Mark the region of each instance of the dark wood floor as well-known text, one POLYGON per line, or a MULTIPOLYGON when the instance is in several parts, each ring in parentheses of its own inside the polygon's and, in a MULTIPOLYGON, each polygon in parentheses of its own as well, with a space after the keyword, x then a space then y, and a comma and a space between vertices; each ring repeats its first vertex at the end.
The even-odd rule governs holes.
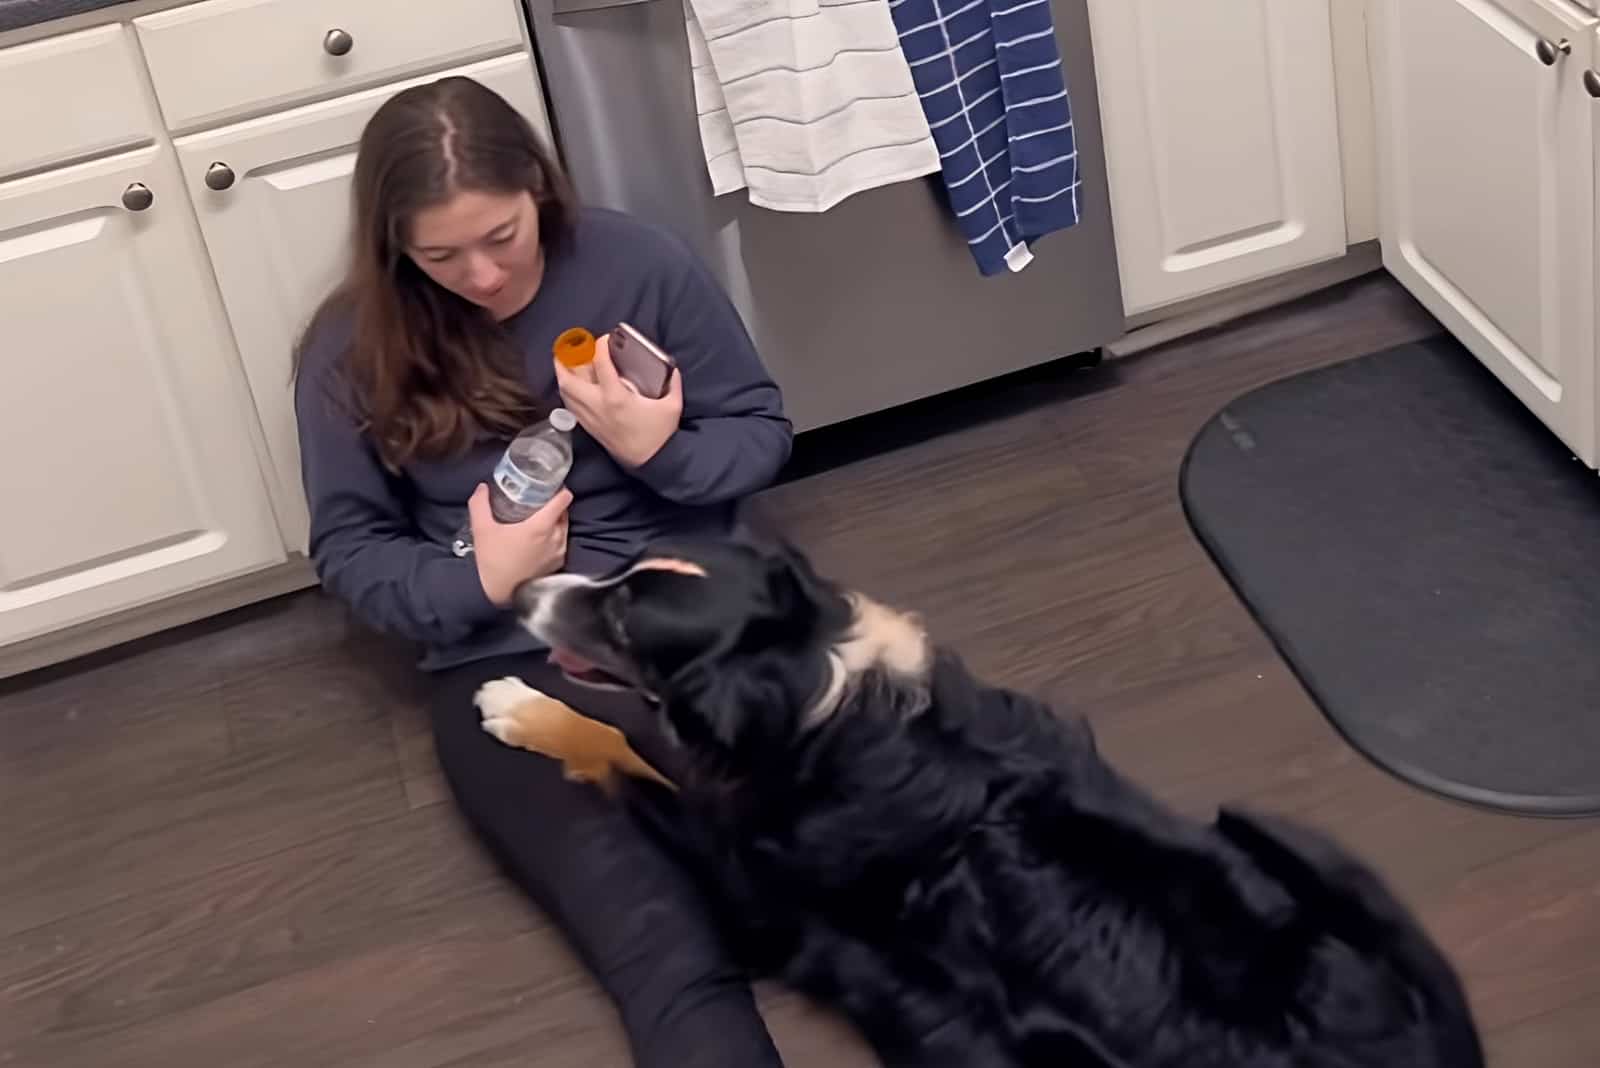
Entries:
MULTIPOLYGON (((0 686, 0 1065, 55 1066, 594 1065, 627 1063, 611 1011, 540 916, 504 885, 457 822, 435 767, 403 651, 364 635, 328 600, 307 593, 0 686)), ((766 502, 829 573, 924 614, 934 630, 995 680, 1030 689, 1089 713, 1110 756, 1169 800, 1196 813, 1237 798, 1316 821, 1371 858, 1418 909, 1462 967, 1500 1067, 1586 1068, 1600 1062, 1600 823, 1540 821, 1487 814, 1430 797, 1375 770, 1332 733, 1189 533, 1175 492, 1178 463, 1193 432, 1229 398, 1262 382, 1431 333, 1437 326, 1389 281, 1373 277, 1219 332, 1088 374, 1051 370, 908 412, 859 428, 805 440, 792 480, 766 502)), ((764 991, 764 1003, 791 1066, 841 1068, 872 1063, 843 1027, 780 991, 764 991)))

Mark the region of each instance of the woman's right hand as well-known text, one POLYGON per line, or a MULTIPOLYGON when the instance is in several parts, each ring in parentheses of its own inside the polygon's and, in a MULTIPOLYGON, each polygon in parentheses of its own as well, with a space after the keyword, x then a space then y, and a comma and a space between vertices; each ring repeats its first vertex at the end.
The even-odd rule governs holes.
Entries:
POLYGON ((480 484, 468 502, 474 556, 483 590, 491 602, 503 608, 511 604, 515 590, 524 582, 553 574, 563 567, 566 557, 568 526, 568 509, 572 500, 571 492, 564 488, 529 518, 516 523, 501 524, 492 516, 487 485, 480 484))

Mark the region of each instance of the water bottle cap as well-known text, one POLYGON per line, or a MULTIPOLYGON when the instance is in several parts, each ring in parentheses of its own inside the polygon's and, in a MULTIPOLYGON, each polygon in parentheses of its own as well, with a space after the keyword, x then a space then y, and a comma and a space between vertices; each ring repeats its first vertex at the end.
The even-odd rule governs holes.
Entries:
POLYGON ((557 407, 549 414, 549 421, 552 427, 558 431, 565 433, 569 433, 577 427, 577 419, 568 409, 557 407))

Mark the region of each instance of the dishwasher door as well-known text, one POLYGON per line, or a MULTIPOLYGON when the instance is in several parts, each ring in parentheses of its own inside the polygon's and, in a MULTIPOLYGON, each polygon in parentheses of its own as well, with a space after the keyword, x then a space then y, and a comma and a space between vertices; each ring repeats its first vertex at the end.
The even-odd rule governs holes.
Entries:
POLYGON ((829 424, 1101 346, 1122 333, 1123 307, 1108 205, 1099 115, 1085 0, 1054 0, 1057 32, 1068 73, 1083 183, 1080 225, 1034 243, 1035 261, 1020 273, 988 278, 980 276, 936 176, 863 192, 824 213, 786 213, 752 207, 742 192, 714 198, 701 149, 681 0, 526 0, 559 145, 582 199, 658 223, 681 234, 704 256, 730 292, 784 394, 788 411, 800 430, 829 424))

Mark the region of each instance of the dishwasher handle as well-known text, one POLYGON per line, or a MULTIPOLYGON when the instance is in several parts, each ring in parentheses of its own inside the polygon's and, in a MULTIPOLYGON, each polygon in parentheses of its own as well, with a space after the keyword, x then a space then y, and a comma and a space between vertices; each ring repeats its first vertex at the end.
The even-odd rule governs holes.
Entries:
POLYGON ((552 10, 555 15, 560 15, 602 10, 653 2, 656 0, 552 0, 552 10))

